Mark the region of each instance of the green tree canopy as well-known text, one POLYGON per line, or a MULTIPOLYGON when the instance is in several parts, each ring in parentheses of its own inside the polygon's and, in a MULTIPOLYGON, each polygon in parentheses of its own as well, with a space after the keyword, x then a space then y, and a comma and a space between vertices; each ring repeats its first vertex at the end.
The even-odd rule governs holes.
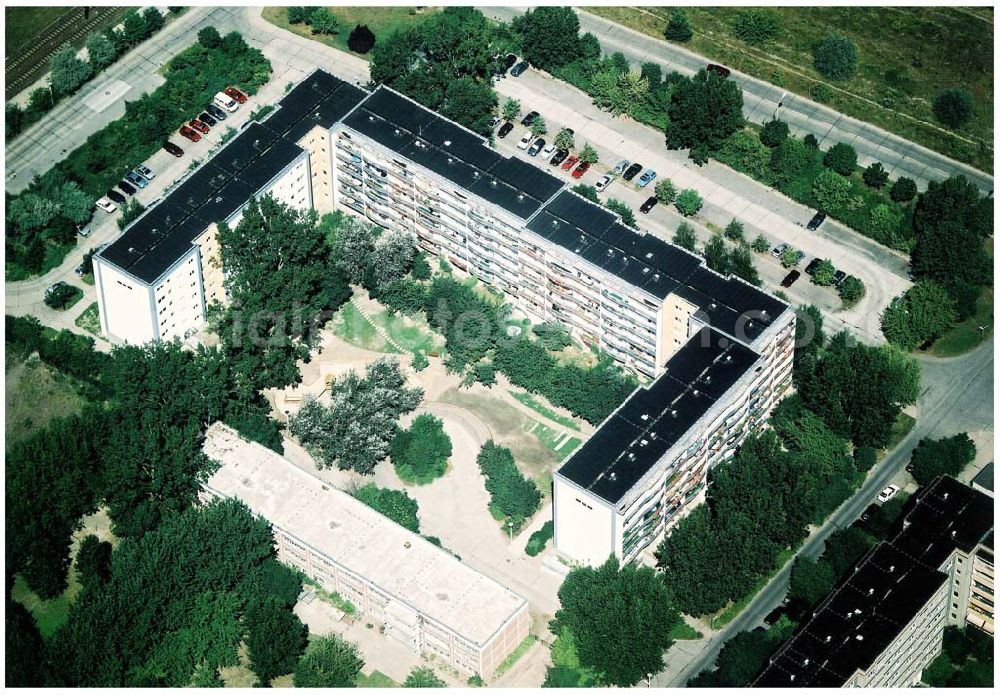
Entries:
POLYGON ((410 672, 404 682, 402 687, 413 688, 435 688, 446 687, 446 683, 436 675, 432 669, 428 667, 415 667, 410 672))
POLYGON ((561 67, 579 58, 579 19, 570 7, 549 7, 543 6, 531 9, 514 19, 511 24, 511 28, 521 39, 523 56, 533 65, 548 71, 561 67))
POLYGON ((823 76, 833 80, 846 80, 853 76, 857 65, 857 50, 855 44, 847 37, 837 34, 829 34, 817 47, 814 54, 814 64, 817 71, 823 76))
POLYGON ((666 144, 669 149, 691 149, 690 156, 696 163, 704 163, 710 154, 717 150, 728 137, 744 126, 742 93, 737 84, 716 74, 701 70, 694 77, 676 85, 672 93, 668 112, 670 123, 666 131, 666 144))
POLYGON ((681 222, 674 234, 672 238, 672 242, 677 245, 690 251, 695 251, 697 242, 697 238, 693 228, 688 222, 681 222))
POLYGON ((857 154, 853 147, 844 143, 838 143, 828 150, 824 158, 824 164, 838 173, 843 176, 850 176, 854 171, 857 165, 857 154))
POLYGON ((267 599, 249 606, 244 620, 246 632, 245 639, 252 669, 264 686, 268 686, 275 677, 296 671, 296 677, 298 673, 297 665, 307 643, 308 629, 293 612, 274 599, 267 599))
POLYGON ((939 93, 934 99, 932 109, 935 116, 939 122, 952 129, 958 129, 965 125, 972 117, 974 102, 971 93, 963 88, 950 88, 939 93))
POLYGON ((923 280, 918 282, 890 303, 883 312, 881 319, 882 330, 888 341, 906 351, 911 351, 942 334, 954 325, 957 319, 956 303, 953 297, 942 287, 934 281, 923 280))
POLYGON ((294 671, 293 683, 296 688, 345 688, 354 687, 364 665, 356 644, 347 641, 335 634, 313 638, 306 648, 294 671))
POLYGON ((919 485, 925 486, 941 475, 957 476, 976 456, 976 446, 967 433, 962 432, 951 437, 934 440, 926 438, 921 440, 911 456, 911 467, 914 478, 919 485))
POLYGON ((422 413, 416 417, 410 427, 397 433, 391 447, 391 458, 397 474, 404 482, 426 484, 442 476, 447 469, 448 459, 453 451, 450 439, 443 429, 443 422, 433 415, 422 413))
POLYGON ((665 38, 672 41, 686 42, 691 39, 693 32, 686 12, 680 8, 675 8, 671 13, 667 24, 664 33, 665 38))
POLYGON ((693 189, 685 189, 677 195, 675 202, 676 209, 687 218, 697 213, 701 208, 703 204, 703 200, 699 194, 693 189))

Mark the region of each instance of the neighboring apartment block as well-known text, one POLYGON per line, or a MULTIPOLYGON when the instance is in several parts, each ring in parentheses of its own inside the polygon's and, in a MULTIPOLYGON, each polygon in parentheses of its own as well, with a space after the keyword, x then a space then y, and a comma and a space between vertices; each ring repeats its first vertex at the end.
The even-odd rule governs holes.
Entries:
POLYGON ((571 192, 563 181, 529 162, 497 153, 485 139, 383 86, 369 94, 319 70, 290 91, 266 121, 250 128, 203 168, 208 169, 232 147, 280 148, 267 173, 258 176, 259 185, 242 184, 252 166, 224 167, 244 188, 221 211, 208 207, 226 184, 220 179, 202 180, 203 203, 190 203, 185 221, 164 234, 145 220, 161 208, 175 209, 177 192, 190 187, 187 180, 103 253, 99 292, 102 321, 108 332, 137 341, 168 338, 199 327, 206 303, 222 299, 221 273, 212 259, 214 220, 236 221, 241 204, 290 180, 300 181, 301 166, 310 185, 308 196, 294 198, 321 211, 341 210, 360 215, 383 227, 411 233, 420 247, 503 292, 508 302, 535 321, 559 320, 583 343, 598 348, 654 383, 640 388, 554 476, 555 548, 573 562, 600 563, 611 554, 633 560, 700 499, 708 469, 732 455, 743 438, 767 417, 780 394, 790 385, 795 314, 785 303, 737 278, 718 275, 693 253, 624 225, 616 214, 571 192), (171 316, 170 281, 176 272, 186 273, 184 318, 171 316), (139 288, 130 293, 106 290, 114 274, 134 276, 139 288), (153 271, 134 270, 147 255, 158 260, 153 271))
POLYGON ((256 515, 272 523, 278 558, 350 602, 388 636, 401 641, 414 651, 439 658, 465 673, 491 678, 500 664, 527 637, 530 623, 527 600, 469 567, 448 552, 404 528, 344 492, 334 488, 265 447, 242 439, 234 430, 218 422, 207 430, 204 452, 221 465, 203 486, 207 497, 238 498, 256 515))
POLYGON ((771 658, 768 666, 754 682, 755 687, 910 687, 920 682, 922 672, 941 650, 945 625, 972 625, 993 634, 992 501, 986 496, 948 477, 941 477, 919 492, 915 507, 905 517, 903 528, 891 541, 882 542, 865 555, 835 590, 814 609, 812 616, 771 658), (989 605, 985 613, 978 606, 989 605), (988 615, 988 629, 983 627, 988 615))

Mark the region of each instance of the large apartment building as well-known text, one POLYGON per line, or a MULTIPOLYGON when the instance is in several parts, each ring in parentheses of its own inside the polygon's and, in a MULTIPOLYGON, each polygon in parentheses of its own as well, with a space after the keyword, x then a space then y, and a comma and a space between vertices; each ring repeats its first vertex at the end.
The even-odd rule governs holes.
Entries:
POLYGON ((627 560, 634 559, 699 500, 708 468, 731 456, 745 435, 767 417, 777 398, 790 385, 795 315, 785 303, 739 279, 709 270, 697 255, 624 225, 616 214, 570 191, 564 182, 539 166, 494 151, 488 141, 384 86, 368 93, 318 70, 283 97, 277 110, 224 148, 218 159, 234 147, 287 152, 253 182, 245 182, 253 161, 227 168, 245 196, 221 196, 229 182, 200 175, 203 202, 185 205, 186 217, 164 233, 157 208, 177 209, 177 192, 192 189, 187 180, 101 254, 100 307, 105 331, 136 342, 173 337, 198 328, 208 302, 223 298, 218 263, 212 261, 214 221, 236 221, 243 202, 293 181, 308 183, 308 194, 290 192, 297 205, 310 205, 322 212, 341 210, 362 216, 383 227, 411 233, 419 246, 502 292, 510 304, 535 321, 558 320, 585 344, 599 348, 653 384, 639 389, 555 475, 555 547, 561 555, 572 562, 599 563, 612 554, 627 560), (184 315, 171 315, 170 281, 183 272, 184 315), (139 272, 140 259, 156 258, 152 271, 139 272), (137 289, 104 288, 131 279, 137 289), (220 211, 210 206, 219 197, 231 201, 220 211))
POLYGON ((436 657, 467 674, 492 678, 502 661, 527 638, 530 622, 527 600, 466 565, 450 554, 263 446, 243 439, 233 429, 216 422, 206 433, 204 453, 220 465, 203 486, 205 498, 239 498, 254 514, 271 522, 278 559, 347 600, 391 638, 399 640, 416 652, 436 657))
POLYGON ((920 683, 922 672, 940 652, 945 625, 972 626, 993 635, 992 499, 948 477, 939 478, 920 491, 914 508, 905 517, 903 529, 891 540, 880 543, 862 558, 828 597, 815 608, 810 619, 770 658, 769 664, 752 685, 759 687, 907 687, 920 683))

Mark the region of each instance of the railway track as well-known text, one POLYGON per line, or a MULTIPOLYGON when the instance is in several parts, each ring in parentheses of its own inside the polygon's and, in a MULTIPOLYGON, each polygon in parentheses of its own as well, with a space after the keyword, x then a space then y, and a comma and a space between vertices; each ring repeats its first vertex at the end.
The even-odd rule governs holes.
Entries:
POLYGON ((9 99, 36 81, 48 71, 49 58, 65 43, 73 44, 99 27, 105 25, 121 13, 121 7, 91 7, 86 14, 84 8, 78 7, 65 13, 51 23, 40 32, 30 47, 16 56, 5 56, 5 74, 6 80, 5 99, 9 99))

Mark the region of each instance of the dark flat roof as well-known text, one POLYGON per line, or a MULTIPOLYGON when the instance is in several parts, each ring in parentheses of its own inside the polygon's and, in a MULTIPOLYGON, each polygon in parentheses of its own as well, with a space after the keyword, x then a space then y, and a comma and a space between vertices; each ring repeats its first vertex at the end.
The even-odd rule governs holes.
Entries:
POLYGON ((994 490, 993 483, 994 466, 993 462, 989 462, 973 479, 972 483, 978 485, 981 487, 992 492, 994 490))
POLYGON ((622 224, 614 213, 568 190, 564 190, 529 221, 528 229, 662 300, 673 293, 698 307, 706 324, 746 342, 752 342, 788 308, 783 302, 734 276, 724 277, 703 266, 700 257, 677 246, 622 224))
POLYGON ((459 187, 503 208, 521 219, 528 219, 563 186, 562 181, 539 168, 515 158, 503 156, 491 148, 486 140, 413 101, 385 87, 380 87, 343 121, 346 126, 369 137, 406 158, 431 170, 459 187))
POLYGON ((623 496, 743 374, 750 370, 759 358, 752 350, 709 327, 704 327, 667 361, 665 372, 647 387, 640 386, 630 396, 558 470, 560 475, 615 505, 623 496))
POLYGON ((858 669, 866 671, 949 577, 937 569, 957 547, 968 553, 980 542, 992 535, 992 500, 987 496, 948 477, 940 477, 918 492, 916 505, 906 516, 903 529, 890 541, 882 541, 860 561, 822 603, 811 619, 771 657, 769 665, 753 683, 754 687, 841 687, 858 669))
POLYGON ((321 70, 317 70, 293 88, 278 104, 280 108, 268 117, 265 124, 277 134, 295 143, 304 136, 311 128, 317 125, 329 129, 368 96, 368 92, 321 70))

